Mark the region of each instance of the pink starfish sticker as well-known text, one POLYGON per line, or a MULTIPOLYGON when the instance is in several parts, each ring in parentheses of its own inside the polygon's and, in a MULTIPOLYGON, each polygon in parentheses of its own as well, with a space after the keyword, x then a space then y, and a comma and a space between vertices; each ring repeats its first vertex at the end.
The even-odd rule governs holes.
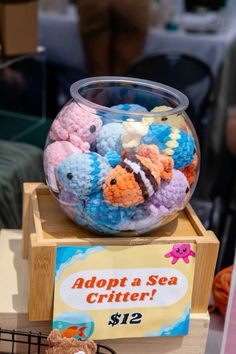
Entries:
POLYGON ((174 244, 171 251, 166 254, 165 253, 165 258, 168 258, 173 257, 171 264, 175 264, 179 261, 178 260, 182 258, 185 263, 189 263, 189 257, 191 256, 195 257, 195 252, 191 250, 190 244, 188 243, 183 243, 179 244, 174 244))

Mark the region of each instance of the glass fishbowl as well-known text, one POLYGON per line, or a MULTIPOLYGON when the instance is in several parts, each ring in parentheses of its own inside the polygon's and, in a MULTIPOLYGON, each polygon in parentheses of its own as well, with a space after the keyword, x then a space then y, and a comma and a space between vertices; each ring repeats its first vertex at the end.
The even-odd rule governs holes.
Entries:
POLYGON ((173 88, 151 81, 122 77, 93 77, 75 82, 71 87, 71 99, 61 110, 53 122, 48 135, 44 152, 44 169, 47 183, 52 193, 57 199, 64 212, 74 221, 80 225, 98 233, 114 235, 134 235, 146 233, 173 220, 188 202, 195 188, 198 179, 200 154, 198 139, 192 124, 185 111, 188 106, 188 100, 185 95, 173 88))

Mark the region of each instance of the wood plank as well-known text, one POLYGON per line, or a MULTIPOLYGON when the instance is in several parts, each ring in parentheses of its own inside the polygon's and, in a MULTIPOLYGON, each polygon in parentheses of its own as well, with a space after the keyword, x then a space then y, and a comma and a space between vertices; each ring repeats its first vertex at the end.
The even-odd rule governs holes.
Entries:
POLYGON ((206 236, 206 233, 207 231, 201 222, 191 205, 189 203, 186 205, 185 212, 188 219, 191 223, 196 232, 199 236, 206 236))
POLYGON ((44 184, 38 183, 24 183, 23 186, 23 202, 22 215, 23 235, 24 240, 23 245, 22 251, 23 253, 23 258, 28 258, 28 247, 30 231, 31 223, 30 217, 31 209, 30 205, 31 205, 30 201, 32 192, 38 187, 41 185, 45 186, 44 184))
POLYGON ((53 295, 54 291, 54 274, 56 247, 52 244, 49 246, 42 247, 37 245, 35 233, 30 235, 31 242, 31 246, 29 256, 29 262, 30 266, 29 273, 29 320, 33 321, 37 320, 38 321, 42 320, 43 321, 51 320, 52 318, 53 295))
POLYGON ((32 210, 32 214, 35 230, 35 234, 37 234, 38 239, 43 239, 43 238, 42 219, 41 214, 39 207, 38 197, 38 193, 37 189, 33 191, 31 195, 31 199, 30 201, 32 210))
POLYGON ((219 248, 219 242, 215 235, 212 231, 207 231, 207 237, 199 237, 197 241, 196 252, 195 270, 194 277, 193 287, 192 304, 191 311, 195 313, 199 313, 207 310, 212 287, 213 280, 215 269, 219 248))

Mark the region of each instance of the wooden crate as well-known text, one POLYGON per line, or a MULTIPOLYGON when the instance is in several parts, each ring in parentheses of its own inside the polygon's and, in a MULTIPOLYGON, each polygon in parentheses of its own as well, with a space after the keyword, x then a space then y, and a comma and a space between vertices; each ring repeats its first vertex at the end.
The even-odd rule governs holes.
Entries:
POLYGON ((54 281, 54 267, 56 251, 56 246, 61 245, 131 245, 154 244, 181 242, 192 242, 196 243, 196 250, 195 271, 193 289, 191 313, 206 313, 207 311, 211 288, 219 245, 218 241, 213 232, 206 230, 189 204, 179 215, 180 216, 168 224, 144 236, 130 237, 99 237, 82 228, 70 221, 60 208, 58 202, 54 199, 45 185, 41 184, 24 184, 24 190, 23 217, 23 234, 24 238, 23 257, 29 259, 29 318, 34 321, 43 320, 50 320, 52 316, 54 281))
MULTIPOLYGON (((28 279, 27 275, 28 267, 28 261, 21 258, 22 238, 22 234, 21 230, 2 230, 0 233, 0 247, 1 251, 0 264, 0 268, 5 270, 5 272, 0 272, 1 293, 0 312, 0 327, 3 328, 45 333, 48 334, 51 328, 51 321, 45 321, 33 322, 28 320, 27 307, 28 299, 27 295, 28 279)), ((143 354, 144 352, 152 354, 204 354, 209 324, 209 317, 207 313, 203 314, 191 314, 189 335, 182 337, 161 337, 139 338, 130 338, 102 341, 102 343, 110 346, 119 354, 143 354)), ((11 343, 0 342, 0 352, 11 352, 11 343)), ((25 346, 18 344, 15 348, 15 352, 25 354, 25 346)))

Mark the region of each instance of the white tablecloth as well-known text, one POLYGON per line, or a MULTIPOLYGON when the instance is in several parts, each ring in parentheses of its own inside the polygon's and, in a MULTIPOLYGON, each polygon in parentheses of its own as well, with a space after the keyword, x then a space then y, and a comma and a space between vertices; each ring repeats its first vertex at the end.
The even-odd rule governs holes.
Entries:
MULTIPOLYGON (((145 56, 163 52, 165 53, 176 50, 183 53, 192 55, 204 61, 211 69, 218 81, 218 85, 215 115, 212 130, 212 146, 214 151, 218 153, 221 147, 224 131, 224 126, 228 105, 236 104, 236 68, 234 68, 236 60, 236 21, 227 21, 231 24, 222 32, 212 34, 186 33, 182 31, 172 32, 156 28, 150 28, 143 51, 141 56, 145 56), (220 66, 222 70, 219 76, 220 66)), ((41 12, 39 16, 39 26, 40 44, 47 48, 48 58, 51 62, 57 63, 69 67, 79 69, 85 73, 85 60, 78 27, 79 21, 76 7, 70 5, 65 14, 58 14, 41 12)))
MULTIPOLYGON (((223 33, 213 34, 200 34, 186 33, 182 31, 172 32, 156 28, 151 28, 148 34, 145 46, 143 50, 142 56, 150 55, 156 53, 165 52, 176 50, 185 53, 193 55, 201 59, 211 67, 212 72, 216 74, 228 48, 234 37, 236 37, 236 23, 234 28, 230 28, 223 33)), ((79 68, 85 71, 85 61, 78 28, 79 24, 79 20, 76 7, 70 5, 65 14, 46 12, 40 12, 39 17, 39 26, 40 44, 46 47, 48 52, 48 57, 50 61, 75 68, 79 68)))
POLYGON ((54 63, 73 68, 78 69, 85 71, 85 63, 82 45, 81 40, 79 33, 79 21, 76 7, 72 6, 69 6, 65 14, 49 12, 39 12, 39 41, 44 44, 47 49, 47 56, 50 61, 54 63))
POLYGON ((231 30, 224 33, 214 34, 187 33, 182 31, 171 32, 163 29, 155 28, 151 28, 149 32, 142 56, 146 56, 155 53, 167 53, 172 51, 176 51, 196 57, 208 64, 214 74, 217 74, 226 52, 236 33, 236 27, 235 29, 235 33, 231 30))

